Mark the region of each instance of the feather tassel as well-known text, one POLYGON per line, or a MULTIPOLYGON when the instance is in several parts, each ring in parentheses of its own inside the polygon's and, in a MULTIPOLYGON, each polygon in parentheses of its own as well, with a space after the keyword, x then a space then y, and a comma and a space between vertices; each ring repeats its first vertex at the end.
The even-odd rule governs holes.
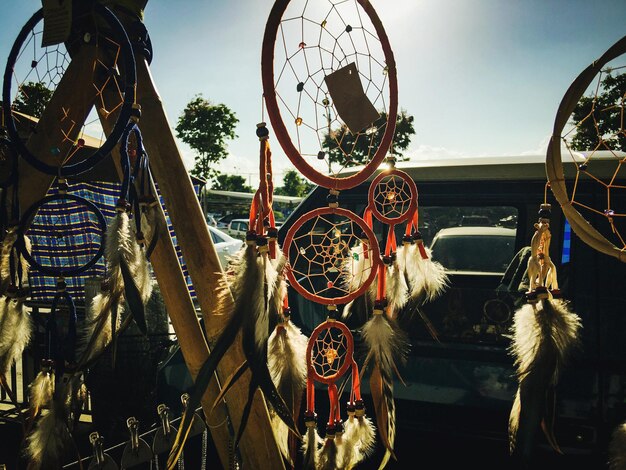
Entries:
POLYGON ((307 423, 307 431, 303 437, 302 449, 303 453, 303 470, 317 470, 318 466, 317 462, 318 450, 322 445, 322 441, 317 432, 315 419, 307 423))
POLYGON ((348 408, 348 419, 345 425, 345 429, 343 437, 343 451, 339 461, 338 468, 349 470, 353 468, 363 460, 371 455, 375 447, 375 430, 371 419, 365 416, 365 407, 361 403, 361 406, 348 408))
POLYGON ((609 470, 626 470, 626 423, 623 423, 614 430, 609 447, 609 470))
POLYGON ((433 260, 429 249, 424 247, 422 241, 418 239, 418 241, 412 244, 405 244, 398 251, 398 264, 404 271, 409 287, 411 301, 422 303, 434 300, 441 295, 448 286, 448 277, 443 266, 439 263, 433 260))
POLYGON ((32 333, 32 324, 30 316, 24 307, 24 298, 7 299, 8 308, 5 315, 11 319, 11 328, 3 328, 0 338, 0 372, 6 376, 15 362, 20 359, 26 347, 30 341, 32 333))
POLYGON ((29 388, 29 406, 31 419, 37 418, 44 407, 50 402, 54 394, 55 382, 55 375, 50 361, 43 361, 41 370, 30 385, 29 388))
POLYGON ((375 313, 362 328, 362 336, 368 351, 366 362, 374 362, 374 368, 370 380, 370 385, 376 414, 378 431, 386 450, 380 468, 384 467, 393 454, 393 450, 395 438, 395 404, 393 396, 393 377, 397 372, 397 366, 406 360, 406 352, 408 348, 408 341, 404 332, 400 329, 395 321, 388 318, 381 313, 375 313))
MULTIPOLYGON (((289 319, 285 319, 274 330, 268 341, 268 367, 273 381, 280 395, 291 412, 295 416, 299 410, 306 383, 307 370, 306 365, 306 351, 308 339, 289 319)), ((289 427, 272 411, 272 426, 281 454, 292 464, 294 460, 289 444, 290 438, 289 427)))
POLYGON ((317 466, 317 470, 336 470, 338 461, 339 448, 336 435, 327 433, 321 448, 318 449, 317 466))
POLYGON ((514 319, 511 352, 515 359, 519 386, 509 419, 509 440, 511 453, 519 454, 524 458, 530 458, 537 429, 541 426, 550 444, 555 450, 560 451, 554 437, 552 429, 553 424, 554 392, 560 372, 572 350, 578 341, 578 335, 581 325, 580 319, 575 313, 571 312, 567 303, 561 300, 545 299, 538 303, 524 305, 515 314, 514 319))
MULTIPOLYGON (((68 371, 54 387, 54 391, 49 402, 49 408, 36 423, 34 431, 27 437, 26 454, 29 459, 29 470, 39 470, 60 468, 65 454, 72 441, 71 432, 80 415, 82 407, 82 402, 86 397, 86 392, 82 383, 82 375, 68 371)), ((48 388, 37 400, 47 397, 49 390, 48 380, 53 376, 43 377, 39 383, 33 385, 48 388)))

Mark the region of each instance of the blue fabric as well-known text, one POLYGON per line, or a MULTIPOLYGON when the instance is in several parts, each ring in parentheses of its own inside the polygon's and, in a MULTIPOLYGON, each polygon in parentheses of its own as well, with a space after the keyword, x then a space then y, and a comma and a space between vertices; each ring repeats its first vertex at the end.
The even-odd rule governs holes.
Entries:
MULTIPOLYGON (((63 201, 54 201, 45 205, 36 215, 27 234, 33 244, 32 255, 43 266, 78 266, 83 265, 96 254, 98 244, 102 241, 95 217, 74 203, 69 204, 63 201), (66 246, 67 242, 71 243, 71 247, 66 246)), ((92 202, 100 209, 108 224, 115 215, 115 206, 120 190, 120 184, 104 182, 81 182, 71 184, 68 192, 84 198, 92 202)), ((31 299, 37 302, 51 302, 56 291, 56 278, 42 273, 32 266, 29 272, 29 280, 31 299)), ((85 279, 105 275, 105 261, 102 257, 94 266, 79 275, 65 278, 68 292, 78 302, 84 301, 84 291, 85 279)), ((191 295, 195 298, 195 292, 168 214, 164 207, 169 231, 173 239, 174 245, 191 295)), ((55 184, 48 192, 49 196, 58 192, 55 184)), ((195 192, 199 194, 200 186, 194 185, 195 192)), ((163 199, 159 194, 159 200, 163 206, 163 199)))

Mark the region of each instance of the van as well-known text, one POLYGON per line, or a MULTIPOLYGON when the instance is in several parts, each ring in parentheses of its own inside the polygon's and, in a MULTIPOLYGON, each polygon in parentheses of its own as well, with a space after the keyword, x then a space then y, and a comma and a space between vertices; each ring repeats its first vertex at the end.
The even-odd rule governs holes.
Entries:
MULTIPOLYGON (((395 165, 415 179, 419 193, 419 225, 426 245, 432 245, 433 255, 448 268, 449 286, 441 297, 412 311, 402 313, 401 322, 410 337, 411 348, 407 362, 399 371, 404 383, 398 379, 394 385, 399 440, 406 435, 404 452, 397 450, 398 460, 410 463, 420 440, 439 436, 441 454, 438 468, 447 468, 442 463, 460 453, 451 451, 460 443, 471 442, 476 455, 487 455, 486 445, 503 457, 499 468, 512 468, 508 459, 507 429, 508 417, 517 386, 513 361, 508 351, 510 328, 515 310, 525 302, 525 263, 519 255, 530 243, 546 191, 545 156, 519 156, 454 159, 445 161, 401 162, 395 165), (474 264, 451 265, 445 257, 454 253, 454 244, 480 247, 474 264), (498 238, 498 249, 492 242, 498 238)), ((555 434, 563 452, 583 468, 602 468, 611 432, 626 416, 626 265, 592 249, 575 236, 548 189, 547 198, 552 205, 551 231, 552 235, 551 254, 557 268, 561 290, 583 322, 581 344, 561 376, 557 391, 555 434)), ((307 333, 326 318, 325 306, 314 304, 290 289, 289 295, 294 320, 307 333)), ((310 210, 325 206, 328 190, 317 186, 288 219, 278 233, 281 243, 293 222, 310 210)), ((340 192, 339 205, 361 216, 367 204, 368 187, 375 175, 360 186, 340 192)), ((607 197, 593 180, 579 182, 576 198, 589 206, 607 197)), ((594 172, 612 175, 621 156, 608 152, 598 152, 594 159, 594 172)), ((612 235, 603 217, 595 216, 593 222, 603 234, 612 235)), ((612 195, 615 206, 626 207, 626 195, 616 190, 612 195)), ((385 239, 386 227, 376 221, 373 228, 380 242, 385 239)), ((538 447, 552 458, 542 434, 538 447)), ((623 174, 614 184, 626 185, 623 174)), ((349 324, 357 337, 359 325, 349 324)), ((566 166, 566 177, 572 178, 572 169, 566 166)), ((559 459, 552 468, 565 468, 559 459)), ((460 461, 471 462, 471 458, 461 455, 460 461)))

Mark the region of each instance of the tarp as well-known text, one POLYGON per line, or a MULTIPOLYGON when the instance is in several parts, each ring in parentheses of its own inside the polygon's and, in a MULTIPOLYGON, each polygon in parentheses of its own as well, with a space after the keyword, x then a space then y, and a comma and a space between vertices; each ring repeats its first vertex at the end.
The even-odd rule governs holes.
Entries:
MULTIPOLYGON (((38 211, 27 234, 31 238, 36 239, 36 248, 32 253, 36 260, 45 266, 76 266, 85 264, 95 253, 95 244, 100 242, 100 234, 93 217, 85 217, 84 213, 76 212, 76 206, 69 206, 61 202, 47 204, 38 211), (72 247, 63 246, 58 237, 52 236, 49 227, 54 224, 57 228, 57 234, 60 226, 63 233, 63 239, 72 241, 72 247)), ((100 209, 108 224, 115 215, 115 206, 120 190, 120 183, 102 182, 70 182, 69 193, 82 197, 92 202, 100 209)), ((30 297, 33 302, 51 302, 56 292, 56 278, 44 274, 32 267, 29 272, 30 297)), ((65 278, 68 292, 79 305, 85 299, 84 288, 86 278, 103 277, 105 274, 105 261, 102 257, 94 266, 79 275, 65 278)), ((172 236, 176 251, 192 297, 196 296, 167 211, 164 207, 170 235, 172 236)), ((53 185, 47 194, 54 194, 58 192, 56 185, 53 185)), ((193 185, 197 195, 201 186, 193 185)), ((162 206, 164 199, 159 195, 162 206)))

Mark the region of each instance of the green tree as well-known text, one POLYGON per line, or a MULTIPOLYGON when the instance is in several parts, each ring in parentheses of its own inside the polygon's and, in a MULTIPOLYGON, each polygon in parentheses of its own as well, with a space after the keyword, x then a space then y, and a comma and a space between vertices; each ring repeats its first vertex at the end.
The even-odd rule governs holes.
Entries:
POLYGON ((622 113, 626 92, 626 72, 615 76, 609 72, 601 82, 597 95, 581 97, 574 110, 571 117, 573 124, 577 126, 575 134, 571 142, 572 149, 580 151, 591 150, 597 148, 626 151, 626 136, 622 122, 622 113))
POLYGON ((176 129, 178 137, 196 151, 195 164, 191 171, 192 175, 208 180, 214 180, 220 172, 213 167, 227 156, 227 140, 236 138, 235 129, 239 121, 233 111, 223 104, 214 105, 200 94, 194 97, 187 105, 179 117, 176 129))
POLYGON ((20 87, 19 92, 13 103, 13 109, 24 114, 38 118, 41 116, 48 102, 52 96, 53 91, 47 88, 45 84, 41 82, 28 82, 20 87))
MULTIPOLYGON (((380 130, 371 135, 366 132, 353 135, 344 124, 339 128, 325 135, 323 141, 323 148, 327 151, 330 162, 340 162, 350 167, 367 163, 380 144, 384 133, 383 125, 387 122, 387 112, 381 112, 380 117, 373 126, 380 130)), ((401 110, 397 117, 395 135, 393 140, 392 153, 399 160, 404 160, 403 153, 408 147, 412 137, 415 133, 413 116, 408 114, 405 110, 401 110)))
POLYGON ((284 174, 283 181, 283 186, 275 188, 274 194, 279 195, 302 197, 304 196, 315 186, 303 178, 299 176, 298 172, 295 170, 289 170, 284 174))
POLYGON ((253 188, 246 184, 245 178, 239 175, 220 174, 215 177, 214 182, 212 185, 212 189, 225 191, 246 192, 250 193, 254 192, 253 188))

